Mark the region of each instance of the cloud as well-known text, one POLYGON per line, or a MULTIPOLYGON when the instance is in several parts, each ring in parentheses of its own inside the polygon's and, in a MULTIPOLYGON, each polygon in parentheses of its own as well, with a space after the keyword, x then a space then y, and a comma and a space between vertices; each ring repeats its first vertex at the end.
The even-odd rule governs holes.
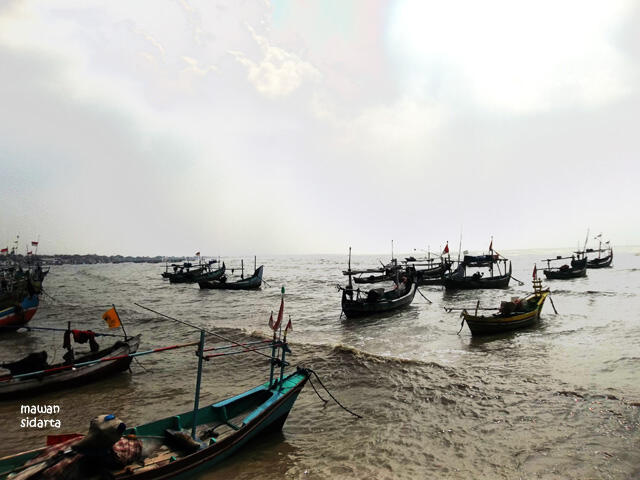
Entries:
POLYGON ((521 114, 564 108, 595 108, 615 102, 629 95, 636 87, 625 55, 616 47, 613 35, 630 6, 630 2, 622 0, 603 3, 572 0, 559 3, 549 0, 529 4, 502 0, 490 0, 482 3, 462 1, 447 2, 406 0, 399 2, 392 13, 388 37, 390 50, 403 77, 403 88, 448 104, 455 108, 479 108, 521 114))
POLYGON ((296 55, 276 46, 271 45, 266 37, 258 35, 252 28, 248 27, 262 54, 262 58, 255 62, 241 52, 235 51, 228 52, 240 63, 246 67, 249 80, 259 92, 269 97, 276 97, 287 96, 300 87, 305 81, 318 82, 321 77, 320 72, 311 64, 301 59, 296 55))

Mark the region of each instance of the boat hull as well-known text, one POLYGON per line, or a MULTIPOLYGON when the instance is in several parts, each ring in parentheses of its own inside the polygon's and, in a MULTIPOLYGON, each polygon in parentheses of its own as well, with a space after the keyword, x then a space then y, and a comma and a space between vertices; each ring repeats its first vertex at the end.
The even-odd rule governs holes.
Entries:
POLYGON ((587 262, 587 268, 594 269, 611 267, 613 258, 613 253, 612 253, 606 257, 599 258, 595 258, 587 262))
POLYGON ((582 268, 571 268, 567 270, 543 270, 544 275, 548 279, 571 279, 585 277, 587 274, 587 270, 586 266, 582 268))
POLYGON ((20 327, 25 325, 32 319, 36 312, 39 304, 39 298, 37 294, 25 296, 22 301, 15 305, 5 308, 0 311, 0 334, 4 331, 20 328, 20 327))
POLYGON ((459 278, 451 277, 447 277, 443 278, 442 283, 447 290, 476 289, 501 289, 508 288, 511 277, 511 273, 507 275, 482 278, 476 279, 472 277, 463 277, 459 278))
POLYGON ((208 280, 201 280, 198 282, 200 289, 238 290, 255 290, 260 289, 262 282, 263 270, 263 266, 259 266, 251 277, 235 282, 229 282, 217 280, 210 281, 208 280))
POLYGON ((380 313, 388 312, 409 306, 413 300, 418 286, 414 283, 407 294, 401 297, 395 299, 372 302, 369 302, 364 299, 354 300, 348 298, 347 291, 343 291, 342 302, 342 310, 347 318, 358 318, 380 313))

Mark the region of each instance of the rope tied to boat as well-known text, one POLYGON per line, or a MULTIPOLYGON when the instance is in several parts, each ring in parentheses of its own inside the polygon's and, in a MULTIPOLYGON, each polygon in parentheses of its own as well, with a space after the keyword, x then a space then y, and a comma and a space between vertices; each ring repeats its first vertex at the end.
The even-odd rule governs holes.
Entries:
MULTIPOLYGON (((307 370, 315 376, 319 384, 337 405, 350 414, 360 419, 364 417, 352 411, 348 408, 341 404, 336 398, 328 389, 323 383, 317 373, 312 369, 308 368, 307 370)), ((323 399, 317 391, 315 387, 312 382, 314 390, 321 400, 326 403, 328 400, 323 399)), ((308 379, 311 380, 311 377, 308 379)))
POLYGON ((465 314, 467 313, 466 309, 463 309, 463 310, 460 315, 460 316, 462 319, 460 329, 457 333, 458 336, 461 332, 463 328, 465 319, 465 314))

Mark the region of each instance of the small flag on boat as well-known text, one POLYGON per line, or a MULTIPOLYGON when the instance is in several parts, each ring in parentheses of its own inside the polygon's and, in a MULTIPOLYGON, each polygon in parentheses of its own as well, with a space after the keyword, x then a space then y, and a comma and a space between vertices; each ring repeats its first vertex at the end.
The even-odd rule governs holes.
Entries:
POLYGON ((33 246, 38 246, 39 241, 38 243, 38 241, 32 241, 31 244, 33 246))
POLYGON ((492 238, 490 243, 489 250, 489 251, 493 251, 493 240, 492 238))
POLYGON ((443 254, 448 254, 449 252, 448 241, 443 251, 443 254))
POLYGON ((292 331, 293 329, 292 324, 291 317, 289 317, 289 320, 285 329, 285 333, 290 330, 292 331))
POLYGON ((32 251, 28 251, 27 254, 27 255, 31 255, 34 253, 32 251))
POLYGON ((281 300, 281 303, 278 315, 276 322, 273 327, 273 330, 278 330, 280 327, 283 318, 284 306, 284 295, 281 300))
POLYGON ((200 251, 199 251, 195 253, 195 256, 200 256, 200 251))
POLYGON ((533 275, 533 276, 534 281, 537 277, 537 266, 538 265, 534 264, 533 275))
POLYGON ((271 329, 274 330, 274 329, 273 312, 271 312, 270 318, 268 324, 271 329))
POLYGON ((0 253, 8 253, 8 248, 4 248, 0 250, 0 253))
POLYGON ((115 306, 105 312, 101 317, 106 321, 109 328, 117 328, 121 326, 121 322, 116 310, 115 311, 115 306))

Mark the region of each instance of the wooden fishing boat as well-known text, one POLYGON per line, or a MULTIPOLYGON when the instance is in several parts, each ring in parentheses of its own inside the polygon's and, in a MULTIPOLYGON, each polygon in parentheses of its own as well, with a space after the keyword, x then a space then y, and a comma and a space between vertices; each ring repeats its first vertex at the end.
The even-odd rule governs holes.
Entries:
POLYGON ((429 285, 442 285, 444 281, 444 276, 450 269, 452 265, 452 262, 444 258, 440 263, 426 263, 428 264, 415 263, 411 264, 416 268, 416 282, 418 286, 429 285), (426 266, 429 267, 425 269, 417 268, 421 266, 426 266))
POLYGON ((473 336, 502 333, 524 328, 529 327, 535 324, 539 321, 540 313, 546 299, 549 294, 549 289, 543 290, 541 285, 541 281, 537 279, 533 281, 534 289, 534 293, 523 299, 513 299, 509 302, 502 302, 499 312, 488 316, 478 315, 479 300, 474 314, 470 314, 466 309, 462 311, 463 322, 466 322, 473 336))
POLYGON ((547 279, 571 279, 583 277, 587 276, 587 258, 581 254, 584 252, 578 252, 578 257, 575 256, 567 257, 558 256, 554 259, 548 259, 542 260, 547 262, 547 267, 542 271, 547 279), (564 264, 559 267, 551 267, 551 261, 566 260, 571 259, 570 264, 564 264))
POLYGON ((492 255, 470 256, 466 255, 455 270, 444 276, 442 281, 444 286, 447 290, 468 289, 490 289, 507 288, 511 279, 512 267, 511 262, 505 258, 501 258, 497 255, 492 255), (471 275, 467 274, 467 267, 488 267, 489 275, 485 276, 483 272, 477 271, 471 275), (502 274, 499 265, 502 262, 505 274, 502 274), (498 270, 498 275, 494 275, 496 267, 498 270))
POLYGON ((200 280, 198 283, 201 289, 241 290, 253 290, 261 288, 263 273, 263 264, 254 271, 252 276, 233 282, 229 282, 226 275, 222 275, 218 280, 200 280))
POLYGON ((360 284, 367 284, 378 283, 386 281, 393 281, 396 277, 396 273, 402 269, 402 265, 398 265, 397 259, 392 259, 389 263, 378 268, 374 268, 361 270, 343 271, 343 275, 351 275, 353 283, 360 284))
POLYGON ((286 354, 290 352, 286 339, 287 331, 292 329, 290 320, 281 339, 280 323, 283 317, 284 300, 283 296, 277 323, 269 325, 273 330, 273 341, 262 341, 205 349, 205 330, 200 331, 196 388, 193 409, 148 423, 128 428, 113 415, 103 415, 92 420, 88 435, 70 435, 57 446, 32 450, 0 459, 0 480, 20 475, 21 480, 37 480, 41 474, 47 478, 64 478, 68 480, 102 480, 106 478, 121 480, 184 479, 189 478, 220 463, 257 437, 282 428, 298 396, 312 373, 309 369, 298 367, 295 372, 285 376, 286 354), (234 397, 200 408, 199 401, 203 360, 221 356, 256 351, 265 348, 271 348, 269 381, 234 397), (204 354, 213 350, 217 353, 204 354), (276 367, 280 370, 278 379, 276 367))
POLYGON ((342 310, 347 318, 357 318, 390 311, 405 307, 411 304, 414 298, 417 288, 413 271, 410 267, 406 276, 406 282, 400 284, 393 289, 385 291, 383 288, 373 289, 366 291, 361 291, 359 288, 355 290, 349 284, 346 288, 340 287, 342 291, 342 310))
POLYGON ((611 266, 613 258, 613 251, 609 241, 604 242, 606 248, 602 249, 602 234, 595 237, 599 242, 598 249, 586 249, 586 254, 593 253, 598 253, 598 257, 589 259, 587 261, 587 268, 593 268, 591 269, 602 268, 606 268, 611 266), (604 252, 606 255, 602 255, 604 252))
POLYGON ((604 268, 611 267, 613 258, 613 253, 611 249, 608 255, 602 257, 598 257, 587 261, 587 268, 593 269, 600 268, 604 268))
POLYGON ((0 307, 0 333, 13 330, 25 325, 32 319, 36 312, 39 305, 39 298, 37 294, 28 294, 18 301, 14 301, 10 298, 5 298, 0 307))
POLYGON ((137 351, 140 340, 140 334, 115 343, 109 347, 77 357, 70 363, 60 363, 49 366, 46 362, 46 351, 31 355, 20 361, 2 364, 2 368, 10 370, 11 374, 0 377, 0 400, 6 400, 33 395, 39 393, 79 386, 102 379, 109 375, 117 373, 128 369, 133 357, 126 356, 137 351), (122 357, 113 360, 83 365, 84 363, 114 357, 122 357))
MULTIPOLYGON (((186 433, 193 428, 194 411, 188 411, 125 430, 123 436, 133 436, 143 444, 142 451, 147 455, 128 466, 105 469, 94 467, 94 474, 89 468, 83 472, 83 480, 95 480, 109 478, 120 480, 137 479, 141 480, 187 478, 212 467, 229 457, 254 438, 281 429, 299 394, 309 378, 310 372, 300 368, 295 372, 272 384, 266 383, 229 399, 198 409, 196 416, 196 440, 186 439, 186 433)), ((41 448, 0 459, 0 479, 6 479, 9 472, 21 470, 27 461, 37 465, 37 456, 45 454, 46 448, 41 448)), ((76 455, 72 452, 66 455, 76 455)))

